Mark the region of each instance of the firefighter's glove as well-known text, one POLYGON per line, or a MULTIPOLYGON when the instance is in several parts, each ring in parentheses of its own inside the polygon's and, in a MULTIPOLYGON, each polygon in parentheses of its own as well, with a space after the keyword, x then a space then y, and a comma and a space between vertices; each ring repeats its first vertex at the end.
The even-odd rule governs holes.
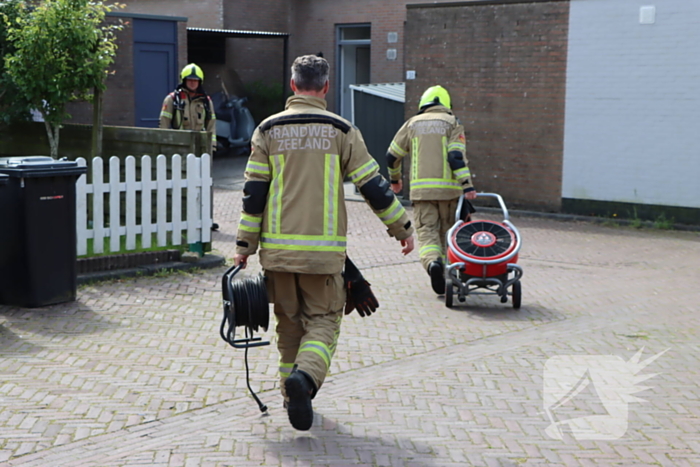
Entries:
POLYGON ((357 310, 361 317, 370 316, 379 306, 378 302, 372 291, 368 282, 364 280, 354 282, 347 282, 347 299, 346 303, 345 314, 351 313, 353 308, 357 310))
POLYGON ((464 197, 459 218, 465 222, 471 222, 471 214, 476 212, 476 210, 471 202, 464 197))
POLYGON ((360 272, 350 259, 346 257, 345 270, 343 274, 345 280, 347 295, 345 311, 346 315, 352 312, 353 308, 357 310, 361 317, 369 316, 380 306, 370 287, 370 283, 366 281, 360 272))

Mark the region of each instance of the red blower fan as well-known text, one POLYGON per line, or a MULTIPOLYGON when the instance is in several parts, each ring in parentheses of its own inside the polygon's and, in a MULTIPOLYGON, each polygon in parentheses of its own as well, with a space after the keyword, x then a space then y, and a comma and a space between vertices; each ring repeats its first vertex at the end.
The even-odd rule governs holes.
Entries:
POLYGON ((513 308, 519 309, 521 305, 521 279, 523 272, 521 267, 517 265, 518 253, 521 247, 521 237, 515 226, 510 222, 507 209, 500 195, 492 193, 479 193, 477 197, 489 197, 497 199, 504 215, 504 221, 477 220, 465 222, 459 218, 464 198, 461 198, 457 209, 456 222, 446 235, 447 259, 445 269, 446 286, 445 291, 446 306, 452 308, 456 296, 458 302, 464 302, 469 294, 495 294, 499 296, 502 303, 506 303, 510 294, 513 308))

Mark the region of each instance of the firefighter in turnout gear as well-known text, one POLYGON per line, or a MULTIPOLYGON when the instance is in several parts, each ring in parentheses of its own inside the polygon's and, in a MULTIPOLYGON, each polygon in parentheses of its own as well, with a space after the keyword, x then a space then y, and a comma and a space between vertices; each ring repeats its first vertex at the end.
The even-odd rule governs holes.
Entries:
POLYGON ((204 74, 200 67, 193 63, 185 66, 180 73, 181 82, 174 91, 168 94, 163 102, 159 127, 163 129, 177 129, 199 131, 208 131, 211 135, 211 142, 208 154, 212 155, 216 147, 216 118, 212 101, 203 88, 204 74))
POLYGON ((347 222, 343 182, 346 176, 357 186, 371 208, 387 228, 388 234, 399 240, 404 255, 412 251, 414 243, 412 226, 405 210, 379 172, 379 166, 368 152, 359 130, 346 120, 326 110, 325 96, 329 88, 329 64, 323 57, 308 55, 299 57, 293 62, 290 86, 294 93, 287 101, 285 110, 266 119, 256 128, 252 140, 252 151, 246 166, 243 205, 237 236, 234 264, 244 263, 259 249, 270 301, 274 304, 280 359, 280 383, 290 422, 295 429, 308 430, 313 422, 312 400, 321 387, 328 372, 337 344, 346 302, 346 282, 342 271, 346 260, 347 222))
POLYGON ((402 189, 402 162, 405 157, 410 157, 410 195, 414 208, 414 219, 421 263, 429 274, 434 292, 440 294, 445 293, 444 262, 446 233, 454 224, 459 198, 463 195, 466 199, 465 205, 473 212, 469 200, 476 198, 476 192, 472 184, 466 157, 466 140, 463 127, 451 111, 451 100, 448 92, 442 86, 432 86, 425 91, 420 100, 418 114, 407 120, 394 137, 386 155, 392 190, 398 194, 402 189))

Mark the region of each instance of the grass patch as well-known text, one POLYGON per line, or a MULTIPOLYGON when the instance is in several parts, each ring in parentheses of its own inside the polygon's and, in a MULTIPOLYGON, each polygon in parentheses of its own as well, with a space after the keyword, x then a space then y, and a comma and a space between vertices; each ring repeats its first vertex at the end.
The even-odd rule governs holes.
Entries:
POLYGON ((185 269, 173 268, 166 268, 160 269, 149 276, 153 277, 160 278, 168 277, 174 275, 187 276, 191 276, 199 273, 203 271, 203 269, 198 267, 194 267, 185 269))
POLYGON ((674 218, 667 219, 663 213, 653 222, 654 228, 665 230, 669 230, 673 229, 674 222, 675 222, 674 218))
POLYGON ((100 253, 95 253, 94 244, 95 240, 91 238, 87 239, 87 254, 78 256, 78 258, 83 258, 104 256, 128 253, 136 253, 158 251, 172 250, 176 249, 184 252, 188 250, 188 245, 184 235, 180 245, 173 245, 172 238, 172 232, 167 232, 166 241, 166 246, 157 246, 157 233, 151 233, 151 247, 143 247, 142 234, 136 234, 136 248, 132 250, 127 250, 126 245, 126 236, 120 236, 120 246, 118 251, 110 251, 110 238, 103 238, 103 251, 100 253))
POLYGON ((609 217, 604 217, 600 224, 602 225, 610 227, 620 226, 622 222, 625 223, 630 227, 636 229, 649 228, 663 230, 674 230, 675 220, 673 217, 667 218, 665 214, 661 212, 654 221, 642 219, 638 214, 636 206, 632 210, 627 212, 629 218, 619 218, 615 212, 609 217))
POLYGON ((160 270, 159 270, 154 273, 153 276, 156 277, 160 278, 169 276, 176 272, 177 271, 171 268, 165 268, 160 270))
POLYGON ((642 220, 638 215, 636 207, 637 206, 633 207, 633 212, 631 216, 630 217, 631 219, 630 226, 634 228, 638 229, 642 228, 643 224, 642 220))
POLYGON ((641 219, 637 218, 633 218, 630 222, 630 227, 637 229, 641 229, 643 226, 643 222, 641 219))

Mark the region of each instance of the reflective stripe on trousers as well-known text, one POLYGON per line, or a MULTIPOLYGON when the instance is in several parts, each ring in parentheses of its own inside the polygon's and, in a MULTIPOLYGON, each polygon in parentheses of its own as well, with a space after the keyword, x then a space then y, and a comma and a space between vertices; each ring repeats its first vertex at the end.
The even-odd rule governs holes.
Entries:
POLYGON ((345 251, 347 244, 346 237, 342 236, 304 235, 294 235, 276 234, 264 232, 261 238, 261 246, 264 248, 286 250, 313 251, 345 251))

